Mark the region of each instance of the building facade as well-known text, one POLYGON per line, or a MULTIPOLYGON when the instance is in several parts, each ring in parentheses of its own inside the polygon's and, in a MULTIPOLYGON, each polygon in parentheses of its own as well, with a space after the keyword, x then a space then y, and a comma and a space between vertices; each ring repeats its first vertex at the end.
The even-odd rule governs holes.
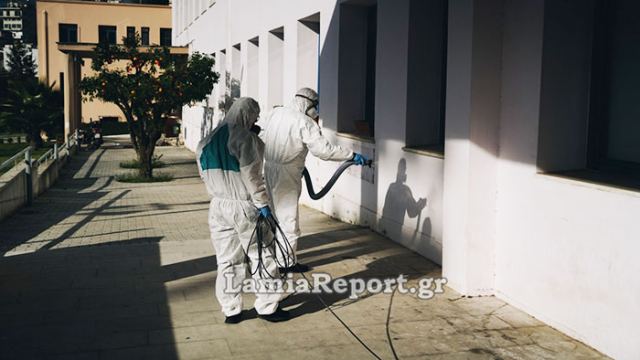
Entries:
MULTIPOLYGON (((465 295, 496 295, 545 322, 617 359, 640 359, 637 324, 640 320, 640 263, 635 256, 640 250, 640 199, 639 184, 640 138, 637 65, 640 5, 635 1, 565 0, 343 0, 179 0, 173 2, 174 44, 213 55, 222 79, 206 102, 183 110, 183 133, 187 147, 194 149, 201 136, 216 125, 229 98, 241 95, 257 98, 264 113, 273 106, 288 103, 299 87, 308 86, 319 90, 323 132, 334 141, 376 160, 373 169, 350 168, 327 197, 318 202, 305 198, 304 203, 344 221, 366 226, 442 265, 450 286, 465 295)), ((322 162, 310 156, 306 164, 317 186, 324 184, 339 164, 322 162)))
POLYGON ((7 31, 12 33, 14 39, 21 39, 23 36, 23 8, 20 2, 14 1, 8 1, 0 5, 0 26, 3 31, 7 31))
POLYGON ((118 118, 124 122, 124 117, 121 112, 115 105, 98 101, 82 102, 76 86, 79 80, 91 72, 91 50, 101 41, 120 44, 125 36, 133 32, 140 34, 144 45, 162 44, 170 46, 171 30, 171 7, 166 5, 152 5, 106 2, 94 2, 67 0, 37 0, 37 25, 39 69, 39 76, 42 81, 63 89, 65 100, 65 130, 67 134, 78 126, 79 122, 97 121, 102 118, 118 118))

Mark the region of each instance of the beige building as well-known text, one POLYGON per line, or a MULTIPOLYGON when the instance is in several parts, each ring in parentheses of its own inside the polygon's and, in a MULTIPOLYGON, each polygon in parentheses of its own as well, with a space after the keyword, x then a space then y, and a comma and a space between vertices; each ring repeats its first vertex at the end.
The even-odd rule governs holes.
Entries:
POLYGON ((164 5, 148 5, 121 3, 92 2, 68 0, 37 0, 37 26, 39 65, 39 79, 64 90, 65 106, 65 133, 67 134, 76 129, 80 122, 87 122, 109 117, 124 118, 120 110, 114 105, 97 101, 83 103, 77 88, 78 81, 91 72, 91 54, 97 42, 122 43, 122 39, 135 31, 141 35, 143 45, 171 45, 171 7, 164 5))

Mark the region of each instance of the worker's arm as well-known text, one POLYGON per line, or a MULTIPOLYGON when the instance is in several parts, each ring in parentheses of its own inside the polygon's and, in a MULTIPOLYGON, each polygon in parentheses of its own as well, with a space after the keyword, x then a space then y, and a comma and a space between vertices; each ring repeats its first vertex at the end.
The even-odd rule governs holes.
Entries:
POLYGON ((242 180, 251 197, 252 202, 259 209, 269 205, 269 201, 265 183, 262 172, 263 168, 264 143, 255 134, 251 134, 242 144, 240 148, 239 160, 240 164, 240 172, 242 180))
POLYGON ((303 143, 305 143, 310 152, 315 156, 323 160, 343 161, 352 159, 354 155, 352 151, 330 143, 322 134, 318 125, 314 121, 309 118, 306 118, 301 128, 301 136, 303 143))

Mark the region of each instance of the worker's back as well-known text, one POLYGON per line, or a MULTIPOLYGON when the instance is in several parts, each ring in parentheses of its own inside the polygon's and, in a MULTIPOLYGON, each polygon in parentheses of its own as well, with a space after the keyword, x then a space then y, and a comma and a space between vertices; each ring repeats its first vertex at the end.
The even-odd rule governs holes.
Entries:
POLYGON ((274 108, 268 115, 266 119, 263 123, 264 127, 261 137, 265 144, 265 160, 267 163, 282 164, 294 164, 298 166, 303 166, 308 150, 302 139, 301 130, 305 125, 305 122, 313 120, 298 111, 286 106, 274 108))

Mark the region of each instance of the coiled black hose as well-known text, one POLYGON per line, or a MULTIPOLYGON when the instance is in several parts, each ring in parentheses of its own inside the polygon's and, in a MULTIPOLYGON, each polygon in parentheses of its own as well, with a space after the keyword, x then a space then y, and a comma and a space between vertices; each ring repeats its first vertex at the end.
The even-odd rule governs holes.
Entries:
MULTIPOLYGON (((250 264, 256 268, 249 271, 252 276, 257 274, 262 279, 275 279, 278 277, 281 279, 286 279, 286 273, 279 274, 279 276, 270 272, 265 261, 265 255, 272 257, 279 268, 287 268, 294 265, 291 261, 291 254, 293 254, 293 250, 274 215, 268 217, 264 217, 260 215, 257 220, 256 225, 247 248, 251 248, 255 242, 257 250, 258 259, 256 264, 250 264), (276 239, 277 235, 286 240, 281 242, 276 239)), ((246 263, 251 263, 250 258, 245 251, 245 259, 246 263)))
MULTIPOLYGON (((304 169, 302 173, 306 186, 309 196, 314 200, 318 200, 325 196, 331 189, 344 171, 351 166, 356 164, 354 160, 349 160, 340 165, 340 166, 332 176, 325 186, 317 193, 314 191, 312 182, 311 177, 306 167, 304 169)), ((368 160, 365 164, 365 166, 371 167, 372 163, 372 160, 368 160)))

